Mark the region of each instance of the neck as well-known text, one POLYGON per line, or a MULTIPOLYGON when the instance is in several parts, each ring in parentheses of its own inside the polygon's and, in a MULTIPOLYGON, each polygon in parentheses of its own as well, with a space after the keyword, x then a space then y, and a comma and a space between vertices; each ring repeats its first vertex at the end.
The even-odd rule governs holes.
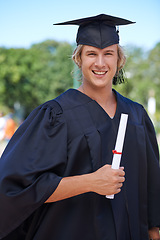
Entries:
POLYGON ((109 102, 112 98, 113 96, 112 87, 106 88, 108 87, 104 88, 91 88, 86 86, 86 85, 83 84, 77 89, 88 96, 99 103, 99 104, 105 102, 103 103, 109 102))
POLYGON ((107 113, 110 117, 114 117, 116 110, 117 103, 116 102, 116 98, 111 86, 110 87, 95 89, 89 88, 88 89, 86 85, 83 84, 77 89, 88 96, 97 102, 107 113))

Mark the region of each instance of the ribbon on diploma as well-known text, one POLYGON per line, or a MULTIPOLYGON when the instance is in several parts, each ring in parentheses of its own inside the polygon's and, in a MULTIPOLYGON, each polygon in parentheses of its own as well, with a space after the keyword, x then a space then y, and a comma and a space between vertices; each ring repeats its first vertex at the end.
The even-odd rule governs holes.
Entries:
POLYGON ((122 154, 122 152, 117 152, 116 150, 112 150, 113 154, 122 154))

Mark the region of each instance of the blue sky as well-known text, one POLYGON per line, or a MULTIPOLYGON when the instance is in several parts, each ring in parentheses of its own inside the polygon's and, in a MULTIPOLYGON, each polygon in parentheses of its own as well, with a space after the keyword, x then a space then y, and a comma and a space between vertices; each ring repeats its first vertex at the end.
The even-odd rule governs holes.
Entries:
POLYGON ((103 13, 128 19, 132 21, 136 21, 137 24, 120 27, 120 43, 123 47, 128 44, 132 44, 141 47, 143 47, 148 50, 154 47, 156 43, 160 41, 160 0, 135 0, 131 1, 127 0, 83 0, 79 1, 67 0, 44 0, 46 1, 38 0, 0 0, 0 46, 11 47, 30 47, 32 44, 41 42, 48 39, 52 39, 60 41, 67 41, 71 43, 75 42, 77 26, 53 26, 53 23, 84 17, 91 16, 103 13))

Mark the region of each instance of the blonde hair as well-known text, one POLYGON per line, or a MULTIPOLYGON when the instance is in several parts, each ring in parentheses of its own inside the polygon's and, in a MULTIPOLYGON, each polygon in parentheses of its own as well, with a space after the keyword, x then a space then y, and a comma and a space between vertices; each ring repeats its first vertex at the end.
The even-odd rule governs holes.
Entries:
POLYGON ((84 45, 78 45, 74 51, 72 57, 72 59, 76 64, 80 69, 81 67, 81 56, 82 50, 84 45))
POLYGON ((119 72, 124 66, 126 62, 126 56, 125 56, 123 48, 119 45, 118 46, 118 57, 117 68, 118 74, 119 72))
MULTIPOLYGON (((121 83, 124 82, 123 70, 122 72, 122 70, 126 62, 126 56, 125 56, 123 48, 119 45, 118 44, 117 50, 118 56, 117 67, 117 71, 113 80, 113 84, 121 83)), ((79 68, 81 69, 81 56, 82 50, 84 45, 78 45, 76 49, 74 51, 72 56, 72 60, 76 63, 79 68)))

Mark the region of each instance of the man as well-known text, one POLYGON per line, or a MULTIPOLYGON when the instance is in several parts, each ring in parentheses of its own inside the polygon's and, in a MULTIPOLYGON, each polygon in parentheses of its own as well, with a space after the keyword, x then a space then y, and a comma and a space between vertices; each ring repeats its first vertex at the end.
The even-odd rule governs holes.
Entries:
POLYGON ((26 120, 12 138, 1 159, 0 174, 0 201, 1 213, 5 213, 3 220, 0 225, 0 236, 6 239, 30 239, 38 240, 45 239, 52 240, 74 239, 93 240, 145 240, 150 238, 159 239, 158 228, 160 224, 160 172, 158 160, 159 154, 154 130, 150 119, 142 106, 122 96, 112 88, 113 79, 118 79, 119 73, 122 67, 118 65, 120 58, 119 38, 115 25, 128 24, 133 22, 103 14, 94 17, 71 21, 61 24, 76 24, 80 25, 77 36, 78 54, 77 50, 72 58, 79 59, 78 64, 82 72, 82 84, 78 90, 70 89, 55 99, 43 104, 35 109, 26 120), (129 117, 122 156, 121 167, 116 170, 111 168, 113 154, 121 113, 126 113, 129 117), (104 195, 116 194, 114 199, 107 199, 104 195))

